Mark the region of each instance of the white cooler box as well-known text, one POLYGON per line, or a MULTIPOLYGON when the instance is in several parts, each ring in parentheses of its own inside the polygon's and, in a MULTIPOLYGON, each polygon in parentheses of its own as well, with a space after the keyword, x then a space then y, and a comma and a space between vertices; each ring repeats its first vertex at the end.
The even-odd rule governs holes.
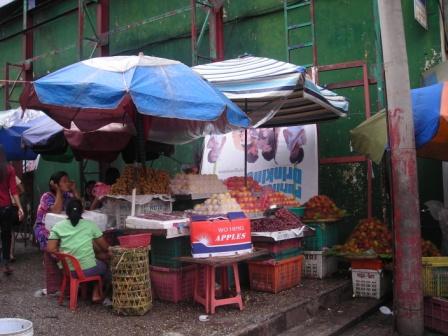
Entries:
MULTIPOLYGON (((95 211, 84 211, 82 215, 83 218, 93 221, 98 226, 101 231, 106 231, 108 224, 108 218, 105 214, 95 211)), ((66 219, 67 219, 67 215, 64 213, 57 214, 53 213, 47 213, 44 220, 46 229, 50 231, 53 226, 57 223, 66 219)))

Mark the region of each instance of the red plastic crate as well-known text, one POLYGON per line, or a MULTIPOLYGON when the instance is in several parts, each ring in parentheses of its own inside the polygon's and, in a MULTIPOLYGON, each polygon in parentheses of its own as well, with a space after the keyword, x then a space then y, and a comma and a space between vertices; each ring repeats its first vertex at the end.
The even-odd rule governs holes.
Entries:
POLYGON ((448 335, 448 300, 446 299, 435 297, 425 297, 424 302, 424 324, 426 328, 439 332, 445 335, 448 335))
POLYGON ((354 269, 362 269, 379 270, 383 269, 384 265, 381 259, 352 259, 351 262, 351 268, 354 269))
POLYGON ((127 235, 119 236, 118 239, 121 247, 127 248, 131 248, 146 247, 150 245, 152 235, 149 233, 143 233, 141 234, 127 235))
POLYGON ((192 299, 194 289, 195 267, 194 265, 176 269, 162 267, 151 266, 151 273, 150 273, 152 289, 153 289, 154 297, 162 300, 176 303, 180 301, 192 299))
POLYGON ((250 289, 266 292, 276 293, 296 286, 300 283, 302 271, 303 254, 295 257, 278 261, 273 260, 263 261, 248 261, 249 268, 250 284, 250 289))
POLYGON ((279 253, 285 250, 288 250, 294 248, 301 248, 302 246, 301 240, 300 240, 296 238, 294 239, 290 239, 282 241, 276 242, 270 243, 272 242, 256 242, 254 243, 254 247, 259 248, 266 249, 271 253, 279 253))

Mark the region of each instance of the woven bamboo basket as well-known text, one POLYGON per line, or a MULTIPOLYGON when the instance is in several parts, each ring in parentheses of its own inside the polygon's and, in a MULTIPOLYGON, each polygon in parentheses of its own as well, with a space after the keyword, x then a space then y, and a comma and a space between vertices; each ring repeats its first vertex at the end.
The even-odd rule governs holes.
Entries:
POLYGON ((117 314, 126 315, 144 315, 152 306, 152 298, 150 277, 149 268, 148 248, 124 248, 117 246, 111 247, 113 255, 111 263, 113 291, 113 309, 117 314))

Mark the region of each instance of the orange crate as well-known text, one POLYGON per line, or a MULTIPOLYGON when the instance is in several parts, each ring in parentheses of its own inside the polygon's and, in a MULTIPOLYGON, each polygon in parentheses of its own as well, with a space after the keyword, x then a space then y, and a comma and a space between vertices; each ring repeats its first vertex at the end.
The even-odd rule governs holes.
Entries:
POLYGON ((381 259, 352 259, 351 262, 351 268, 354 269, 362 269, 375 270, 379 270, 383 269, 383 263, 381 259))
POLYGON ((248 261, 249 268, 250 286, 251 290, 256 290, 266 292, 276 293, 296 286, 300 283, 302 270, 303 255, 292 257, 292 258, 276 261, 273 259, 265 261, 248 261))

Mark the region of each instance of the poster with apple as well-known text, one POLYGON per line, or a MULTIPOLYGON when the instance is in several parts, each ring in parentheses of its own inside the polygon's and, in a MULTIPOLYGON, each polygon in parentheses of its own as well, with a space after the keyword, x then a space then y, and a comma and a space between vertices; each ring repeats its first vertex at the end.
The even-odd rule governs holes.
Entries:
MULTIPOLYGON (((304 203, 310 198, 318 193, 318 167, 317 134, 316 125, 305 125, 279 128, 247 129, 247 156, 248 176, 250 176, 262 186, 269 186, 278 191, 293 195, 300 203, 304 203)), ((205 138, 201 170, 201 174, 216 174, 221 179, 226 179, 233 176, 244 176, 244 157, 245 135, 244 129, 223 135, 210 135, 205 138)))

